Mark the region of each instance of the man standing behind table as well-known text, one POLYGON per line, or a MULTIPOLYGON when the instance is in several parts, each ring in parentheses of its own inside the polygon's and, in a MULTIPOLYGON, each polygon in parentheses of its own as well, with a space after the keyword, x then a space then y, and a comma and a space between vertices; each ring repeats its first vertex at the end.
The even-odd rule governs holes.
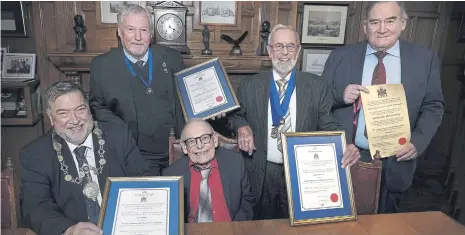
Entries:
POLYGON ((119 125, 111 123, 94 122, 90 112, 88 101, 84 92, 80 86, 70 82, 58 82, 49 87, 45 94, 47 114, 53 127, 52 131, 30 143, 20 153, 20 164, 22 189, 21 196, 21 208, 25 223, 38 235, 93 235, 102 234, 101 229, 96 226, 102 201, 102 197, 107 177, 125 177, 151 175, 148 168, 133 139, 126 125, 119 125))
POLYGON ((141 152, 148 162, 154 175, 158 175, 160 170, 168 165, 168 144, 170 129, 175 128, 178 138, 185 122, 175 88, 173 74, 184 69, 183 59, 180 53, 172 49, 158 45, 149 46, 153 33, 153 24, 148 11, 140 6, 134 4, 122 5, 117 17, 118 27, 118 33, 122 43, 122 48, 113 48, 108 52, 93 59, 91 66, 90 95, 90 103, 95 119, 103 122, 114 121, 127 123, 135 140, 141 152))
POLYGON ((359 99, 361 92, 369 92, 364 86, 380 84, 403 84, 406 94, 411 132, 411 142, 404 145, 395 156, 383 159, 383 167, 379 208, 379 213, 395 213, 403 194, 411 185, 416 165, 416 158, 424 152, 441 122, 445 104, 443 98, 440 79, 439 60, 435 53, 423 47, 399 40, 401 33, 405 28, 408 17, 402 2, 372 2, 368 4, 363 27, 368 41, 333 50, 326 63, 322 77, 330 84, 334 98, 333 113, 344 128, 347 134, 359 149, 362 161, 371 161, 368 140, 365 134, 365 127, 364 112, 359 99))
MULTIPOLYGON (((313 74, 296 71, 295 66, 300 53, 299 34, 291 26, 276 25, 269 36, 268 47, 269 56, 272 60, 273 71, 265 72, 243 80, 239 86, 237 94, 241 109, 230 117, 230 126, 237 131, 239 146, 241 150, 247 152, 250 156, 245 159, 250 176, 252 191, 258 200, 258 207, 256 211, 256 219, 266 219, 285 218, 289 216, 283 163, 282 144, 280 133, 288 132, 329 131, 342 129, 331 114, 332 100, 327 85, 324 80, 313 74)), ((360 157, 357 148, 353 145, 348 145, 342 160, 342 167, 350 166, 356 163, 360 157)))

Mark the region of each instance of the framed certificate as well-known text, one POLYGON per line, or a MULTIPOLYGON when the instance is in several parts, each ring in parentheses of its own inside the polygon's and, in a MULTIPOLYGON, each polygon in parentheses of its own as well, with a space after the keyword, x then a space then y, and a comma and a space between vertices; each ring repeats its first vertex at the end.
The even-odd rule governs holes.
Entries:
POLYGON ((223 66, 218 57, 216 58, 186 69, 175 74, 176 85, 184 116, 186 121, 193 118, 208 119, 222 113, 234 110, 240 108, 239 103, 223 66))
POLYGON ((135 234, 158 235, 184 235, 184 215, 183 180, 180 175, 175 177, 107 177, 106 185, 99 216, 98 225, 103 231, 104 235, 135 234))
POLYGON ((350 171, 341 167, 342 158, 346 147, 345 136, 345 132, 312 132, 304 133, 291 132, 282 134, 284 163, 289 206, 290 220, 291 226, 352 220, 357 218, 352 185, 350 171))

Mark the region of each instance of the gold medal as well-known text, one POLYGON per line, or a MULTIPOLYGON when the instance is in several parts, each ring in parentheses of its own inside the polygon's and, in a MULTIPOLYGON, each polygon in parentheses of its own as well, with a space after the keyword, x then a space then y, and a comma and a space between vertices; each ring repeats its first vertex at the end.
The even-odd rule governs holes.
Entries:
POLYGON ((99 186, 94 182, 89 182, 85 184, 83 189, 83 193, 86 197, 95 201, 99 193, 99 186))
POLYGON ((278 126, 273 126, 271 133, 271 138, 276 139, 278 136, 278 126))

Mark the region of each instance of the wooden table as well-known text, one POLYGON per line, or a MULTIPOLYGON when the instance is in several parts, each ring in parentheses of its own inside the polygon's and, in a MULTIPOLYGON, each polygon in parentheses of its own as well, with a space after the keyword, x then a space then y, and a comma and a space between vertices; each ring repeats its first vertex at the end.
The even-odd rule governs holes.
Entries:
POLYGON ((283 234, 288 235, 340 235, 420 235, 465 235, 465 226, 458 223, 441 212, 420 212, 416 213, 407 213, 376 215, 362 215, 355 221, 303 226, 295 227, 291 227, 288 219, 276 220, 269 220, 223 223, 186 224, 186 235, 263 235, 279 235, 283 234))
MULTIPOLYGON (((310 225, 295 227, 290 227, 288 219, 272 220, 249 221, 243 222, 221 223, 186 224, 186 235, 283 235, 291 235, 394 235, 465 235, 465 227, 450 218, 441 212, 418 212, 416 213, 406 213, 379 215, 360 215, 357 221, 310 225)), ((1 229, 1 235, 34 235, 32 231, 24 229, 18 229, 15 231, 1 229)))

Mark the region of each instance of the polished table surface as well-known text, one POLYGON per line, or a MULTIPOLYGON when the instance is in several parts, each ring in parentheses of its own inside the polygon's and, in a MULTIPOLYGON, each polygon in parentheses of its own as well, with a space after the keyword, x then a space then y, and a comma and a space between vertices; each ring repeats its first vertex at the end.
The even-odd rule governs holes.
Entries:
MULTIPOLYGON (((318 235, 405 235, 465 235, 465 227, 447 216, 441 212, 415 212, 413 213, 406 213, 375 215, 362 215, 355 221, 300 226, 296 227, 291 227, 288 219, 251 221, 242 222, 220 223, 186 224, 186 235, 276 235, 280 234, 291 235, 306 235, 304 234, 318 235)), ((1 229, 1 235, 33 235, 33 232, 25 229, 7 230, 1 229)))
POLYGON ((465 235, 465 227, 447 216, 441 212, 419 212, 417 213, 406 213, 375 215, 362 215, 355 221, 300 226, 296 227, 291 227, 288 219, 274 220, 249 221, 243 222, 221 223, 186 224, 186 235, 211 235, 215 234, 228 235, 272 235, 276 234, 297 235, 303 235, 307 234, 316 235, 401 235, 465 235))

